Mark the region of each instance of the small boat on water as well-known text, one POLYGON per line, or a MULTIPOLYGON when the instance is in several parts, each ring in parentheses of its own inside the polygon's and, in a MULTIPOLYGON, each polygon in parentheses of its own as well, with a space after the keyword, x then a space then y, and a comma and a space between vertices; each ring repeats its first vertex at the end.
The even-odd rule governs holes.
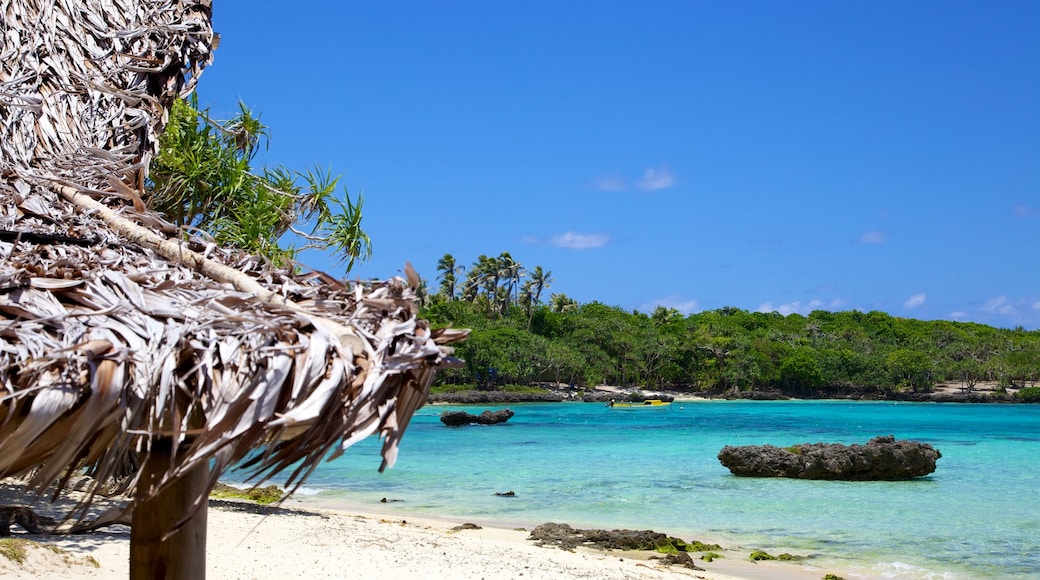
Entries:
POLYGON ((622 401, 611 401, 607 406, 614 409, 646 409, 651 408, 662 409, 667 408, 671 405, 671 401, 665 401, 658 399, 647 399, 642 402, 622 401))

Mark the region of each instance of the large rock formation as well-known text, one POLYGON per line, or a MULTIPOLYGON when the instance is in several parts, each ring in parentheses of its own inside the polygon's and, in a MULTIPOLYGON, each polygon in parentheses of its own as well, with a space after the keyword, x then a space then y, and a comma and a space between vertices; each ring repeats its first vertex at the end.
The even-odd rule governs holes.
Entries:
POLYGON ((479 415, 475 415, 462 411, 447 411, 441 414, 440 420, 447 426, 459 426, 473 424, 489 425, 503 423, 509 419, 515 414, 509 408, 497 411, 485 411, 479 415))
POLYGON ((908 479, 933 473, 941 453, 930 445, 906 440, 896 441, 893 436, 880 436, 872 439, 865 445, 851 445, 816 443, 809 443, 783 448, 767 445, 760 446, 724 447, 718 455, 719 461, 735 475, 753 477, 782 477, 808 479, 860 481, 883 480, 887 481, 908 479))

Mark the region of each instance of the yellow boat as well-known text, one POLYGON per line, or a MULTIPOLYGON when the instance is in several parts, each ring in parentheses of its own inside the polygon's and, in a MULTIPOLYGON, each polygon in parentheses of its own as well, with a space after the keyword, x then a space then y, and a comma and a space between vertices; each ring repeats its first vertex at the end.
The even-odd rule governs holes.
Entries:
POLYGON ((671 405, 671 401, 663 401, 659 399, 647 399, 641 403, 637 402, 623 401, 611 401, 607 406, 611 408, 622 409, 663 408, 667 408, 671 405))

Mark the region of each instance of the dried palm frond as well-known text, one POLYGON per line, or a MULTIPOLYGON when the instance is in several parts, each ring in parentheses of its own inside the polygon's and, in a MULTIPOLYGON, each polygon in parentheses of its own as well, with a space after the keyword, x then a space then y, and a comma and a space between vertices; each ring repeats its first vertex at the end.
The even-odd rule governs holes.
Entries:
MULTIPOLYGON (((29 474, 33 489, 66 482, 76 467, 89 466, 99 482, 117 474, 129 453, 148 454, 162 446, 171 458, 167 471, 142 494, 154 494, 198 465, 213 462, 212 483, 228 467, 243 460, 258 480, 292 468, 285 485, 299 485, 321 460, 374 433, 383 437, 383 467, 394 464, 398 444, 414 410, 424 402, 434 371, 451 358, 448 344, 464 338, 466 331, 432 331, 418 315, 412 285, 402 279, 350 285, 319 276, 274 268, 259 259, 185 236, 160 216, 142 212, 141 187, 171 100, 190 91, 209 60, 214 42, 209 3, 177 0, 10 1, 0 2, 0 32, 4 37, 0 90, 0 390, 0 475, 29 474)), ((141 467, 132 465, 129 486, 140 482, 141 467)))

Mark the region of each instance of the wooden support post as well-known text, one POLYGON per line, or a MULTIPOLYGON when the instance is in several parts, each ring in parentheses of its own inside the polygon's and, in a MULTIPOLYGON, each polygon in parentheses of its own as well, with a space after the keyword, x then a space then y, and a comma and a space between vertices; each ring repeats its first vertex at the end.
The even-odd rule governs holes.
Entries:
POLYGON ((147 456, 137 491, 138 502, 133 511, 130 545, 130 580, 204 580, 206 571, 207 504, 203 503, 191 518, 164 540, 164 535, 186 515, 197 497, 205 492, 208 481, 208 464, 204 462, 150 500, 142 497, 149 488, 160 480, 170 465, 169 445, 160 444, 147 456))

